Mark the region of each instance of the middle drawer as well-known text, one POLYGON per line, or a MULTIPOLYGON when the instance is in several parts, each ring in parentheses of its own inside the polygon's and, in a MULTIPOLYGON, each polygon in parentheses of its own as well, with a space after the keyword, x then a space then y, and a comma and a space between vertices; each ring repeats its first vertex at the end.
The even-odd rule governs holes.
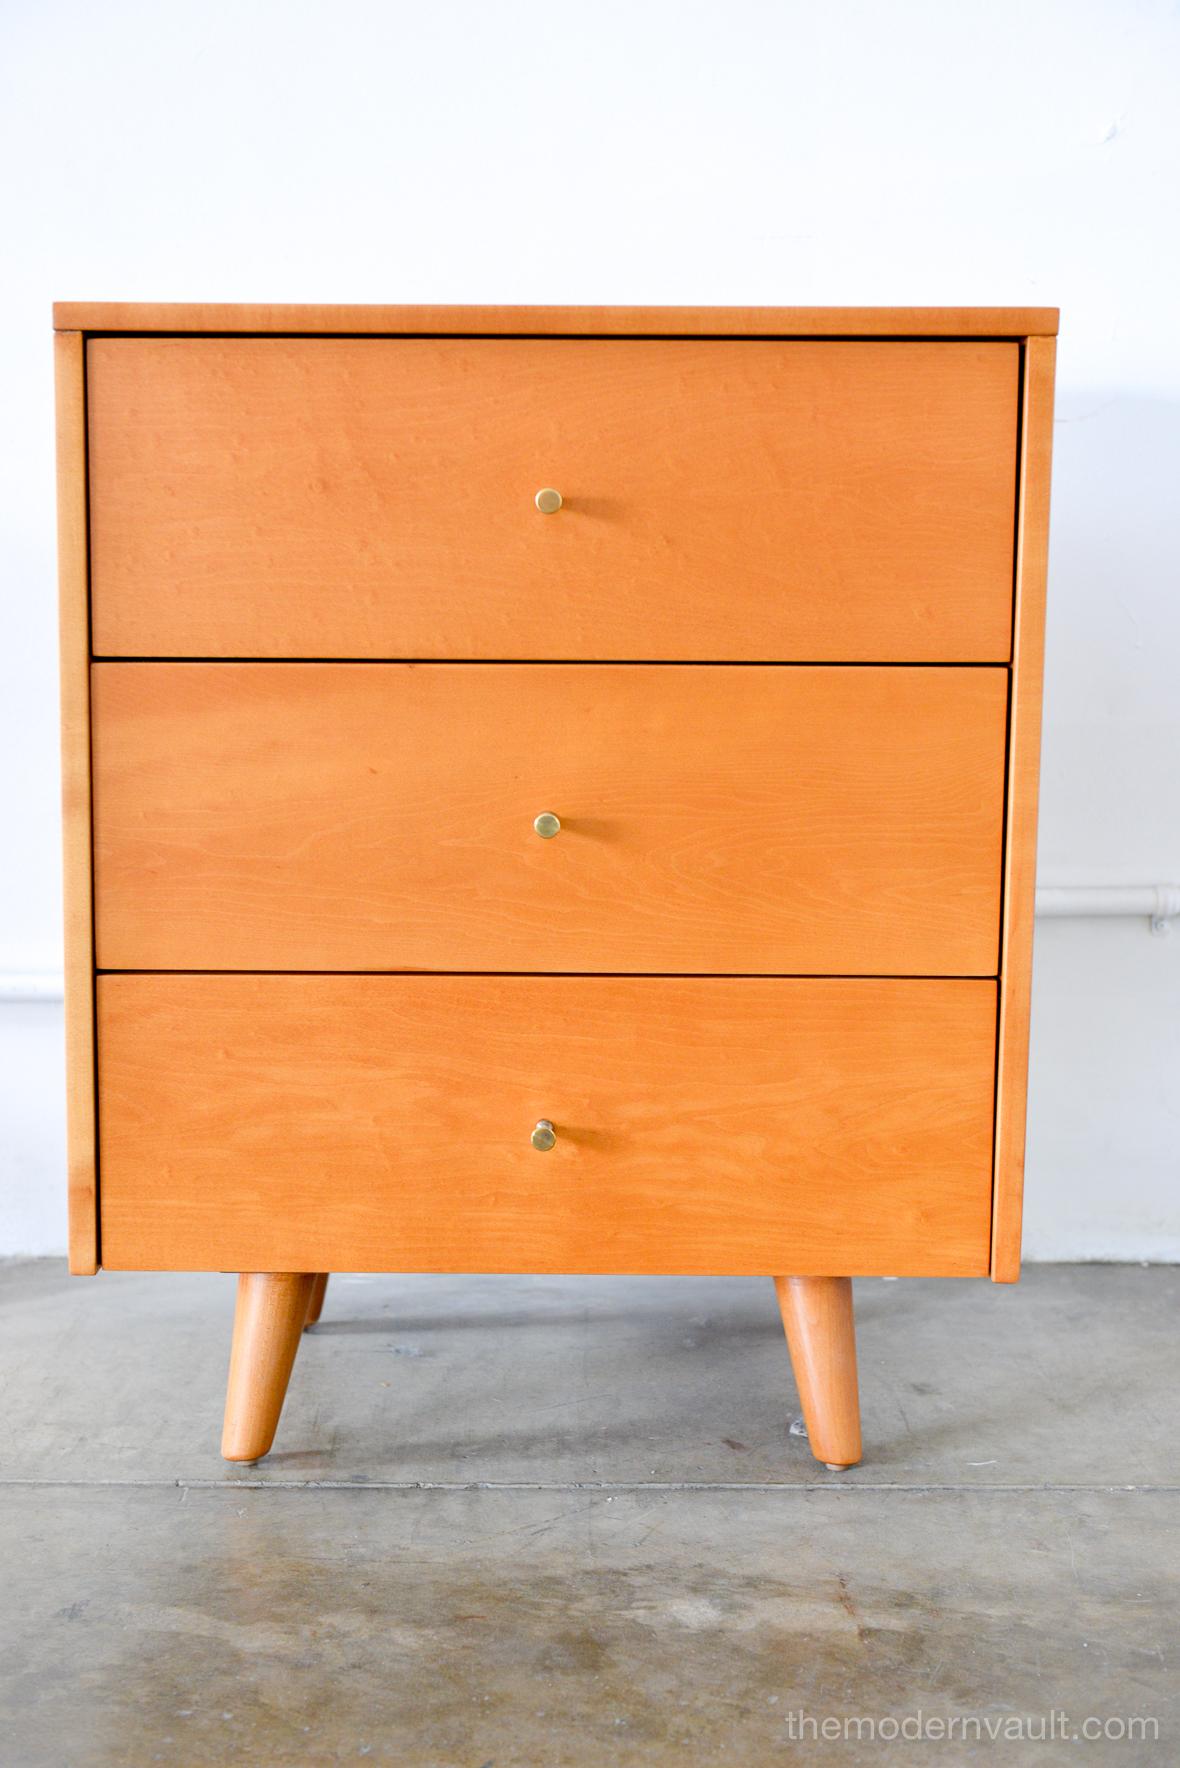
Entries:
POLYGON ((97 965, 105 969, 369 970, 994 975, 997 966, 1006 693, 1003 668, 148 662, 93 665, 93 766, 97 965), (542 840, 533 827, 541 812, 560 818, 560 834, 542 840))

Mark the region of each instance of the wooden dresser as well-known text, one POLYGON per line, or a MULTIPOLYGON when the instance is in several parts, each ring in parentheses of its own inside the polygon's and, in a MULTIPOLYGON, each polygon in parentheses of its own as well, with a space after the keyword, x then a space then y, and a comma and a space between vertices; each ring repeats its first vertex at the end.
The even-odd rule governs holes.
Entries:
POLYGON ((1016 1278, 1019 1252, 1055 318, 1047 309, 574 309, 64 305, 56 309, 62 613, 71 1267, 240 1271, 223 1453, 252 1460, 270 1448, 300 1335, 332 1271, 735 1273, 774 1276, 814 1455, 836 1467, 861 1456, 850 1280, 859 1274, 1016 1278))

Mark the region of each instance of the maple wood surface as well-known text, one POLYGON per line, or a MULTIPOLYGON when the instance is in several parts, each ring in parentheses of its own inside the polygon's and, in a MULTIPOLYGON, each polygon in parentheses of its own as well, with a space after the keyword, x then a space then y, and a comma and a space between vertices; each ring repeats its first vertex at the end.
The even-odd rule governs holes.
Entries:
POLYGON ((320 1318, 327 1293, 328 1274, 320 1272, 315 1274, 305 1320, 305 1328, 316 1326, 320 1318))
POLYGON ((861 1457, 851 1275, 1019 1275, 1056 309, 559 308, 63 303, 56 308, 71 1268, 239 1270, 223 1453, 247 1461, 270 1448, 302 1328, 318 1319, 330 1270, 773 1274, 813 1453, 841 1467, 861 1457), (542 810, 562 819, 553 841, 533 831, 542 810))
POLYGON ((1008 778, 1008 820, 1005 859, 1004 920, 997 1095, 996 1158, 992 1274, 996 1281, 1013 1282, 1019 1277, 1020 1260, 1036 873, 1036 858, 1055 356, 1053 339, 1032 339, 1026 349, 1024 408, 1008 778))
POLYGON ((84 344, 78 333, 59 333, 55 339, 57 512, 59 595, 65 981, 66 1106, 70 1272, 93 1275, 99 1258, 94 1086, 94 1025, 91 836, 91 787, 84 344))
POLYGON ((557 977, 106 976, 98 978, 104 1263, 113 1268, 444 1271, 986 1274, 989 1254, 996 993, 995 982, 557 977), (546 1117, 556 1126, 556 1146, 537 1152, 530 1133, 546 1117))
POLYGON ((53 309, 56 328, 116 332, 322 333, 595 335, 829 335, 1021 337, 1057 333, 1059 309, 1047 307, 785 307, 400 305, 92 302, 58 302, 53 309))
POLYGON ((1019 347, 1009 342, 130 338, 88 343, 93 645, 98 656, 781 660, 1006 662, 1010 655, 1019 347), (533 499, 546 486, 565 499, 557 514, 541 515, 533 499))
POLYGON ((100 663, 93 670, 98 962, 103 969, 643 971, 995 975, 997 969, 1006 689, 1003 669, 790 667, 100 663), (560 835, 540 840, 532 825, 546 811, 561 819, 560 835))
POLYGON ((862 1453, 852 1285, 848 1277, 788 1276, 774 1279, 809 1443, 816 1459, 835 1469, 859 1463, 862 1453))
POLYGON ((317 1280, 313 1273, 244 1273, 239 1278, 222 1439, 222 1457, 232 1461, 253 1461, 266 1454, 272 1445, 303 1328, 307 1320, 317 1280))

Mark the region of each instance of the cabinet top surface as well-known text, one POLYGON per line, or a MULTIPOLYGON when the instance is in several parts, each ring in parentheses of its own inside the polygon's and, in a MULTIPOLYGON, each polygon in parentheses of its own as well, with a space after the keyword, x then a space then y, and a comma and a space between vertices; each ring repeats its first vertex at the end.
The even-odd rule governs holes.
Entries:
POLYGON ((115 333, 178 333, 588 336, 935 337, 1019 337, 1057 334, 1059 309, 1046 307, 608 307, 454 306, 89 302, 64 302, 54 304, 55 330, 115 333))

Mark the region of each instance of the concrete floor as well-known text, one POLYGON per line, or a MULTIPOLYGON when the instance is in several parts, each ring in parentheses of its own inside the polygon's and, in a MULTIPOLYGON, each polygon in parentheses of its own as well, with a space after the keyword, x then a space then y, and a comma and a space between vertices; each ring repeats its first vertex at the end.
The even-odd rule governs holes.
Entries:
POLYGON ((1173 1763, 1180 1760, 1179 1268, 1034 1267, 1015 1290, 978 1283, 857 1283, 866 1463, 843 1476, 819 1470, 792 1426, 795 1398, 770 1283, 741 1279, 334 1278, 322 1324, 305 1338, 275 1451, 255 1468, 227 1468, 216 1453, 234 1281, 224 1277, 106 1275, 83 1281, 44 1261, 0 1266, 0 1763, 6 1768, 388 1761, 410 1768, 604 1768, 607 1764, 956 1763, 1173 1763), (1157 1738, 1067 1741, 1087 1719, 1155 1722, 1157 1738), (891 1739, 890 1729, 919 1713, 960 1727, 955 1742, 891 1739), (803 1724, 857 1719, 862 1737, 791 1740, 803 1724), (986 1731, 1023 1718, 1032 1736, 994 1745, 986 1731), (1050 1710, 1066 1713, 1066 1740, 1038 1741, 1050 1710))

